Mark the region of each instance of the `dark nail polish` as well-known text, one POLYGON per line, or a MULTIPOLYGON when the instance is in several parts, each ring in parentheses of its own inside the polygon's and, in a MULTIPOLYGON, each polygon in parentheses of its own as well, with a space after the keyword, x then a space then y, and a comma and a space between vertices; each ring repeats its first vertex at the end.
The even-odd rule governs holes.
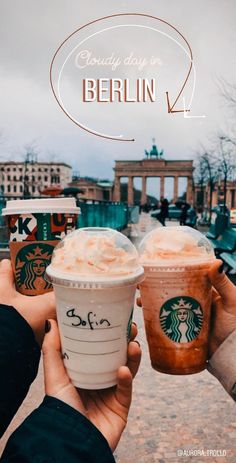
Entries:
POLYGON ((224 264, 222 263, 220 267, 218 268, 218 272, 221 273, 223 273, 224 268, 224 264))
POLYGON ((49 332, 51 328, 51 324, 49 320, 46 320, 45 325, 45 333, 48 333, 49 332))

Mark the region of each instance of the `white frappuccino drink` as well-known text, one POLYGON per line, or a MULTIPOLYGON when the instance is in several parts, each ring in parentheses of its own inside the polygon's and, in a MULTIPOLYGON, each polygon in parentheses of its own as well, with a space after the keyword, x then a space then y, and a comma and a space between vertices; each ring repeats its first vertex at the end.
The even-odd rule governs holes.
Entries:
POLYGON ((119 367, 126 364, 127 356, 127 343, 131 325, 136 285, 143 279, 143 269, 140 265, 137 252, 130 240, 122 234, 114 230, 106 228, 84 228, 76 231, 62 241, 56 248, 53 255, 51 264, 47 269, 47 274, 53 284, 56 297, 58 322, 59 326, 64 362, 71 380, 75 386, 87 389, 100 389, 112 386, 117 383, 117 371, 119 367))

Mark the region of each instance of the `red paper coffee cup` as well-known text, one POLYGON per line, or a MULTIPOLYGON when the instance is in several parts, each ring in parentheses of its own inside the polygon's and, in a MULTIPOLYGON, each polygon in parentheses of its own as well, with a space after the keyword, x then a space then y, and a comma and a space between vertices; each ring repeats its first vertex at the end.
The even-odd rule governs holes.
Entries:
POLYGON ((45 280, 44 276, 46 268, 50 263, 53 250, 57 243, 76 228, 78 217, 80 210, 77 206, 74 198, 55 198, 51 199, 37 199, 8 201, 5 208, 2 213, 5 217, 8 225, 10 254, 15 278, 16 289, 23 294, 28 295, 37 295, 45 293, 52 289, 51 285, 45 280))

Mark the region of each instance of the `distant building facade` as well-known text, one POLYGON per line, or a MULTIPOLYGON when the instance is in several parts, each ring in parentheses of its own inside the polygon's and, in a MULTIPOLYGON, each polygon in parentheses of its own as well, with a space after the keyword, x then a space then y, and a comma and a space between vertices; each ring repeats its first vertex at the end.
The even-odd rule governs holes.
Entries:
POLYGON ((64 189, 72 180, 72 169, 70 165, 62 162, 31 162, 27 163, 23 162, 9 162, 0 162, 0 186, 2 194, 6 197, 10 197, 19 198, 23 197, 24 193, 31 197, 36 197, 41 196, 44 190, 52 186, 64 189))
POLYGON ((99 181, 87 178, 78 177, 74 179, 68 186, 79 188, 81 190, 80 199, 90 201, 112 201, 112 195, 113 183, 108 181, 99 181))
MULTIPOLYGON (((197 207, 201 207, 208 208, 210 207, 210 188, 209 184, 203 185, 195 184, 195 203, 197 207)), ((212 194, 212 207, 216 206, 223 203, 224 199, 224 186, 223 181, 219 182, 215 182, 214 187, 212 194)), ((236 182, 231 181, 227 181, 226 204, 229 209, 236 208, 236 182)))

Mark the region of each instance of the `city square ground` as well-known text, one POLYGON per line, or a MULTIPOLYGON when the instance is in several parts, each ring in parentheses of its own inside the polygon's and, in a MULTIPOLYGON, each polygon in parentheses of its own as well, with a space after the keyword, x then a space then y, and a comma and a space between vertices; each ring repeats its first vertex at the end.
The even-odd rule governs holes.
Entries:
MULTIPOLYGON (((127 427, 115 452, 116 463, 236 463, 236 413, 235 404, 222 387, 220 383, 206 371, 194 375, 184 376, 171 376, 156 372, 151 368, 146 341, 141 309, 136 307, 134 313, 134 319, 138 326, 139 332, 138 338, 143 352, 141 365, 134 383, 133 399, 127 427), (200 451, 220 450, 227 456, 190 456, 180 455, 184 450, 190 453, 200 451)), ((43 397, 43 378, 42 365, 40 365, 39 375, 33 384, 28 395, 1 441, 0 448, 1 453, 10 434, 34 408, 39 405, 43 397)), ((157 226, 157 222, 148 215, 142 215, 138 226, 133 226, 132 239, 136 245, 146 232, 157 226)), ((169 226, 176 225, 174 221, 166 223, 169 226)))

